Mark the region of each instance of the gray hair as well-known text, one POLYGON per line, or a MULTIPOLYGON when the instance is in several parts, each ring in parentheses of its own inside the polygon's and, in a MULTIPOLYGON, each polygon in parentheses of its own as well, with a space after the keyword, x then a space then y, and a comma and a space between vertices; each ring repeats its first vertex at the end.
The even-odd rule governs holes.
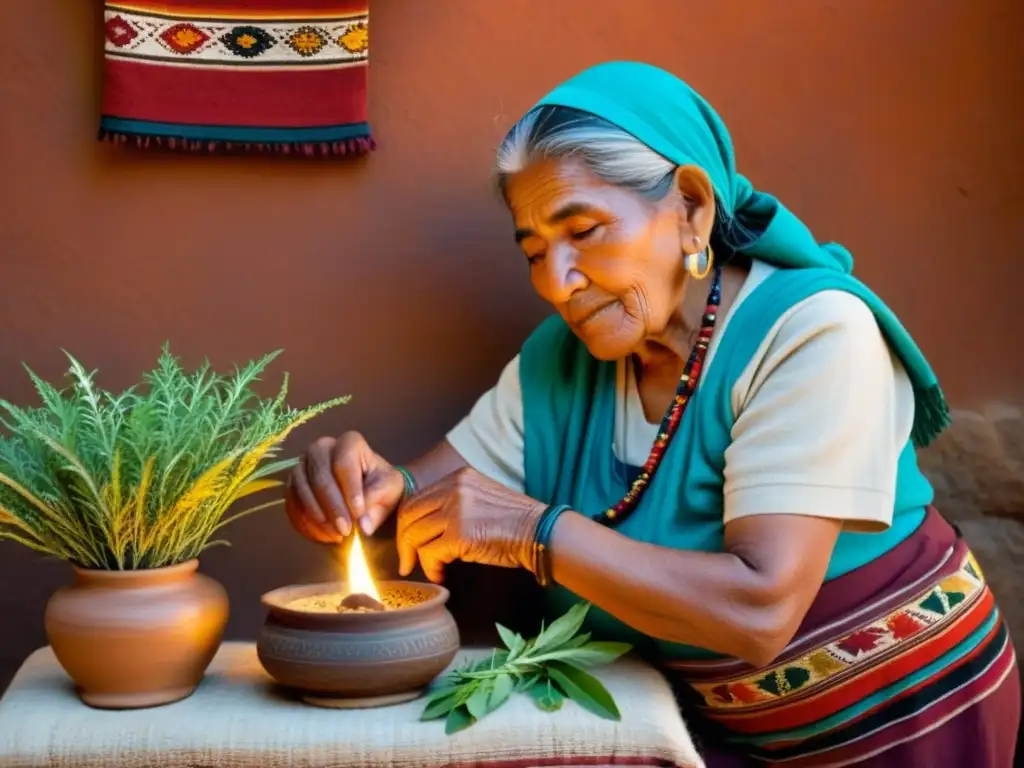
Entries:
MULTIPOLYGON (((530 111, 513 126, 499 145, 495 164, 498 187, 504 195, 507 176, 520 172, 536 160, 543 158, 578 158, 596 176, 607 183, 633 191, 653 200, 660 200, 671 190, 674 180, 675 164, 624 130, 596 115, 561 106, 545 105, 530 111)), ((724 257, 758 240, 759 233, 733 217, 729 217, 720 202, 716 199, 715 229, 712 235, 715 247, 724 257)))
POLYGON ((496 159, 496 170, 499 187, 503 189, 507 177, 520 171, 539 158, 578 158, 599 178, 608 183, 631 190, 653 199, 661 199, 671 188, 676 165, 622 129, 595 115, 560 106, 542 106, 530 111, 513 126, 499 146, 496 159))

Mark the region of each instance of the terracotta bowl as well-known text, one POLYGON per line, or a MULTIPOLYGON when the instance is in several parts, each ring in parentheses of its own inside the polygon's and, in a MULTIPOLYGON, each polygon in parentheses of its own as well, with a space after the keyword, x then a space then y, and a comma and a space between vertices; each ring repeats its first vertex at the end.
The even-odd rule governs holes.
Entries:
POLYGON ((261 602, 270 610, 257 643, 258 656, 265 670, 276 682, 300 694, 308 703, 336 707, 384 705, 414 698, 453 661, 460 642, 457 626, 446 605, 450 593, 441 586, 402 581, 378 583, 381 598, 388 610, 362 613, 319 612, 294 603, 327 595, 327 606, 336 606, 347 591, 342 581, 279 588, 264 595, 261 602))

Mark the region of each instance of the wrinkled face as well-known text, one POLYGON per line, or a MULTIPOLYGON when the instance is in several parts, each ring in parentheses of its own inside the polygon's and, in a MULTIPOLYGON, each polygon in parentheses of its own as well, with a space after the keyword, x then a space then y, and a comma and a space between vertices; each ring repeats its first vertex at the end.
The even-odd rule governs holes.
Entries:
POLYGON ((551 303, 596 358, 609 361, 630 355, 646 338, 660 334, 680 304, 687 276, 680 235, 686 226, 681 220, 678 192, 672 192, 657 202, 600 180, 576 159, 550 160, 539 160, 506 180, 505 192, 516 230, 516 238, 528 261, 531 281, 539 296, 551 303))

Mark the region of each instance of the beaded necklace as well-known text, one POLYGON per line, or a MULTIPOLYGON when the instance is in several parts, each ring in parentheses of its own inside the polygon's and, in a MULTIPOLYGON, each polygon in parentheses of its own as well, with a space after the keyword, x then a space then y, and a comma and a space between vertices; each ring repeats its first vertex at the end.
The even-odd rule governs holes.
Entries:
POLYGON ((680 423, 686 408, 697 386, 717 319, 717 313, 721 297, 721 267, 715 267, 711 286, 697 339, 691 351, 678 385, 674 399, 659 427, 659 432, 641 472, 623 498, 612 507, 593 516, 593 520, 608 526, 620 524, 635 510, 643 494, 649 486, 680 423))

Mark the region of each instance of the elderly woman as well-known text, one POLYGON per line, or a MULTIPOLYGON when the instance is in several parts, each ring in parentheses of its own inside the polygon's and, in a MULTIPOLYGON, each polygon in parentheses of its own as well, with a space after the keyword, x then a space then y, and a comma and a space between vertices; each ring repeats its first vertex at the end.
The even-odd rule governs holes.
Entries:
POLYGON ((628 640, 675 677, 711 766, 744 764, 1010 767, 1021 706, 1014 651, 981 571, 961 536, 930 506, 933 490, 916 465, 915 447, 932 441, 948 421, 942 392, 920 350, 883 302, 851 276, 852 258, 839 244, 820 244, 794 214, 735 171, 731 138, 716 112, 686 84, 665 71, 638 63, 608 63, 587 70, 552 91, 511 129, 497 151, 498 178, 533 287, 557 312, 537 328, 491 389, 437 448, 406 467, 393 466, 356 433, 314 442, 288 484, 288 515, 299 530, 316 541, 335 541, 357 526, 370 534, 396 509, 401 572, 408 575, 417 565, 435 582, 454 559, 533 571, 554 614, 581 598, 593 603, 591 630, 607 638, 628 640))

